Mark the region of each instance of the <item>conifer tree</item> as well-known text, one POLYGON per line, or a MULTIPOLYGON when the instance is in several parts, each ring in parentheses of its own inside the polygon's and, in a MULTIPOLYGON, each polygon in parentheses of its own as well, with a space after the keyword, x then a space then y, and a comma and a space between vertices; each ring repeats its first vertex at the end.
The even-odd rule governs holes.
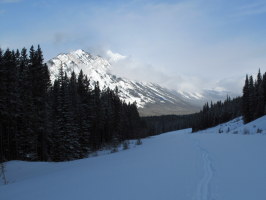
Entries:
POLYGON ((261 83, 258 87, 258 91, 257 102, 256 106, 255 119, 260 117, 263 116, 264 112, 265 104, 264 99, 264 95, 263 84, 261 83))
POLYGON ((116 87, 114 91, 113 93, 112 91, 112 96, 113 112, 113 125, 114 131, 116 136, 115 136, 120 143, 123 139, 125 139, 122 134, 121 129, 121 102, 118 95, 119 95, 118 87, 116 87))
POLYGON ((49 71, 47 65, 43 63, 43 57, 41 49, 39 45, 36 50, 31 46, 28 57, 25 47, 20 51, 10 51, 8 48, 4 53, 0 48, 0 78, 1 82, 0 87, 0 161, 16 159, 29 160, 45 160, 60 161, 69 160, 86 157, 91 150, 96 150, 105 145, 114 144, 116 145, 124 140, 131 138, 139 138, 143 136, 141 129, 141 122, 135 104, 127 104, 119 99, 117 87, 115 91, 106 88, 101 92, 98 81, 91 90, 89 79, 81 71, 77 79, 74 71, 69 79, 61 66, 59 72, 59 76, 51 87, 49 71))
POLYGON ((96 82, 94 86, 92 99, 93 105, 92 112, 94 116, 92 122, 92 131, 90 139, 92 149, 96 149, 100 148, 103 142, 103 136, 102 138, 104 127, 104 122, 103 109, 101 99, 101 92, 98 81, 96 82))
POLYGON ((77 86, 78 102, 78 111, 77 115, 78 119, 78 129, 80 148, 80 157, 83 157, 87 155, 89 151, 89 143, 91 131, 92 111, 92 105, 91 92, 89 80, 87 78, 83 73, 82 70, 81 70, 78 76, 77 86))
POLYGON ((251 122, 253 119, 254 121, 255 110, 256 104, 255 100, 256 101, 255 87, 254 83, 253 78, 251 75, 249 78, 249 114, 251 122))
POLYGON ((245 86, 244 84, 243 91, 243 99, 242 108, 243 118, 245 123, 249 122, 251 120, 250 115, 250 110, 249 105, 250 107, 249 100, 249 84, 248 75, 246 75, 245 86))
POLYGON ((264 98, 263 96, 264 108, 264 114, 266 114, 266 71, 263 76, 262 86, 263 94, 264 98))
POLYGON ((4 152, 6 159, 13 159, 17 157, 16 153, 17 153, 16 135, 17 131, 17 110, 18 104, 17 106, 18 101, 17 78, 17 65, 15 52, 7 49, 4 54, 2 58, 3 59, 2 66, 1 75, 3 79, 1 80, 2 84, 2 89, 1 94, 2 98, 1 102, 3 103, 3 110, 1 111, 2 115, 1 120, 2 130, 4 130, 3 137, 3 146, 4 152))
POLYGON ((63 142, 61 141, 63 136, 59 130, 59 123, 58 123, 60 119, 59 106, 59 102, 60 98, 59 97, 59 93, 60 89, 59 80, 56 79, 53 84, 50 96, 50 100, 51 110, 50 120, 52 121, 51 127, 51 131, 49 136, 50 142, 49 148, 49 152, 51 160, 55 161, 59 161, 61 160, 61 156, 60 155, 64 149, 62 144, 63 142))
POLYGON ((0 162, 4 160, 5 154, 5 146, 4 141, 5 133, 4 129, 5 125, 4 121, 7 113, 6 110, 5 102, 6 88, 5 89, 6 81, 6 75, 5 77, 6 71, 4 65, 3 52, 1 48, 0 49, 0 81, 1 79, 0 90, 0 127, 0 162))

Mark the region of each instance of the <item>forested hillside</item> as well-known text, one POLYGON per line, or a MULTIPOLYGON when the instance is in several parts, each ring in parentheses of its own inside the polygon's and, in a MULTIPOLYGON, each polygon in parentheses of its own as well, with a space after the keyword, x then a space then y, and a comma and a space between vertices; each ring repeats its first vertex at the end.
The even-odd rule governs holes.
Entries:
POLYGON ((84 76, 82 71, 77 75, 73 72, 69 78, 61 68, 59 76, 51 85, 49 73, 46 65, 43 61, 42 49, 38 46, 37 51, 32 46, 28 54, 25 48, 20 51, 12 51, 8 49, 4 51, 0 49, 0 130, 0 149, 1 161, 18 159, 23 160, 43 160, 60 161, 76 159, 86 157, 89 152, 96 150, 106 145, 110 145, 115 149, 118 144, 127 139, 145 137, 145 132, 135 104, 127 104, 119 99, 118 94, 118 89, 113 91, 106 87, 102 92, 99 88, 98 84, 92 85, 86 76, 84 76))
POLYGON ((147 125, 149 134, 155 133, 153 134, 158 134, 170 131, 178 130, 186 128, 192 128, 194 132, 196 131, 205 129, 226 122, 239 116, 241 116, 242 111, 241 113, 242 98, 240 97, 231 100, 229 96, 224 102, 220 101, 213 103, 207 103, 204 105, 202 110, 198 113, 193 114, 189 115, 183 115, 177 116, 173 115, 159 116, 155 116, 147 117, 143 118, 147 125))
POLYGON ((213 103, 207 103, 203 106, 202 110, 198 113, 187 115, 176 116, 172 115, 147 117, 143 118, 147 124, 149 134, 158 134, 163 133, 168 131, 172 131, 180 129, 192 127, 194 132, 200 130, 206 129, 228 121, 240 116, 243 116, 244 122, 247 123, 256 119, 266 114, 266 72, 262 77, 260 70, 259 71, 257 77, 258 78, 254 80, 253 76, 246 76, 246 80, 243 89, 243 96, 232 99, 229 96, 224 102, 220 101, 213 103))

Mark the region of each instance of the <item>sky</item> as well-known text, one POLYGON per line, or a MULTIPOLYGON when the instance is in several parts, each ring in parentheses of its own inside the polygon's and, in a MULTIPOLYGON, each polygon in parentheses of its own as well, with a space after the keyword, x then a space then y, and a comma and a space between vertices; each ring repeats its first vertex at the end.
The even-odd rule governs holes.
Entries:
POLYGON ((260 0, 146 0, 92 0, 88 1, 80 0, 0 0, 0 47, 15 49, 40 44, 44 52, 45 61, 50 59, 61 53, 66 53, 77 49, 81 49, 94 54, 104 56, 111 52, 122 56, 122 59, 114 64, 113 69, 117 74, 131 79, 155 82, 167 87, 178 90, 197 91, 205 89, 227 90, 240 94, 242 89, 243 81, 246 74, 255 75, 260 67, 262 72, 266 72, 266 0, 260 0))

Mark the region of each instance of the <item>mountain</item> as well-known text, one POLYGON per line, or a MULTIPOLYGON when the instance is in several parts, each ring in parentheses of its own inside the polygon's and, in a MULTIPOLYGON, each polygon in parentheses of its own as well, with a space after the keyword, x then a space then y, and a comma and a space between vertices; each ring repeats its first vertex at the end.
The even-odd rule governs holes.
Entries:
MULTIPOLYGON (((60 54, 47 62, 50 72, 52 81, 58 76, 59 69, 62 65, 64 71, 70 76, 70 75, 73 70, 77 75, 82 70, 87 75, 90 80, 92 85, 98 81, 101 89, 108 87, 113 90, 117 86, 119 90, 119 95, 121 99, 131 103, 136 102, 139 111, 142 116, 153 115, 180 114, 187 114, 196 112, 200 110, 202 104, 206 102, 206 98, 200 93, 192 93, 170 90, 154 83, 134 81, 135 80, 129 80, 125 78, 119 77, 112 73, 112 66, 108 60, 98 56, 92 55, 82 50, 78 50, 65 54, 60 54)), ((211 99, 221 99, 219 96, 206 92, 206 94, 210 94, 216 96, 211 99)))

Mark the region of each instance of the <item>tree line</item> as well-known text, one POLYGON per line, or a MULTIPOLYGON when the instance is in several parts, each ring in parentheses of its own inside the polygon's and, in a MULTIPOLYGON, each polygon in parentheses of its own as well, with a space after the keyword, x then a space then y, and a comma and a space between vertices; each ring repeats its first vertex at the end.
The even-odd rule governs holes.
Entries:
POLYGON ((241 114, 241 104, 243 98, 239 97, 232 99, 229 96, 224 102, 220 101, 213 103, 206 103, 200 112, 194 114, 184 115, 171 115, 159 116, 147 117, 143 118, 146 122, 149 135, 153 133, 158 134, 170 131, 178 130, 188 128, 192 128, 193 132, 201 130, 212 127, 230 120, 242 115, 241 114))
POLYGON ((160 116, 152 116, 142 117, 142 118, 146 123, 148 135, 156 135, 167 132, 184 129, 189 128, 191 128, 191 123, 192 125, 193 120, 195 120, 195 115, 164 115, 160 116))
POLYGON ((242 109, 243 119, 245 123, 247 123, 256 119, 266 114, 266 73, 264 73, 262 77, 261 73, 259 69, 256 80, 254 80, 253 76, 250 76, 246 75, 245 86, 244 84, 243 91, 243 100, 242 109))
POLYGON ((224 101, 219 101, 215 103, 206 103, 200 112, 194 114, 177 116, 173 115, 146 117, 142 118, 146 121, 148 133, 151 134, 159 134, 164 132, 177 130, 187 128, 192 128, 193 132, 209 128, 228 121, 240 116, 243 116, 244 123, 247 123, 260 117, 266 114, 266 72, 262 76, 259 69, 256 80, 251 76, 246 75, 245 84, 243 88, 243 95, 232 99, 229 97, 224 101))
POLYGON ((230 97, 226 97, 228 98, 224 101, 225 102, 219 101, 213 104, 212 101, 210 105, 207 102, 203 107, 203 108, 199 113, 195 114, 194 119, 191 126, 194 132, 199 130, 203 130, 231 120, 237 117, 241 116, 242 112, 241 111, 242 98, 241 97, 237 97, 232 99, 230 97))
POLYGON ((17 159, 21 160, 58 161, 63 161, 84 158, 91 152, 99 149, 106 145, 116 146, 124 140, 140 138, 147 136, 145 124, 141 119, 135 104, 128 104, 120 100, 118 96, 118 87, 114 91, 108 88, 101 91, 98 82, 93 85, 85 74, 81 71, 78 75, 73 72, 69 78, 61 67, 58 76, 55 81, 51 83, 48 67, 43 61, 43 55, 40 46, 35 50, 32 45, 28 53, 26 48, 17 51, 6 49, 5 51, 0 49, 0 156, 0 161, 4 161, 17 159))
POLYGON ((198 115, 199 115, 198 119, 192 127, 194 131, 200 130, 211 127, 230 120, 242 115, 244 123, 250 122, 266 114, 266 72, 262 75, 259 69, 257 76, 257 79, 254 79, 252 75, 246 75, 246 79, 243 87, 243 91, 242 96, 232 99, 231 100, 229 96, 224 102, 225 103, 218 102, 212 106, 208 107, 208 103, 204 105, 202 110, 198 115))

